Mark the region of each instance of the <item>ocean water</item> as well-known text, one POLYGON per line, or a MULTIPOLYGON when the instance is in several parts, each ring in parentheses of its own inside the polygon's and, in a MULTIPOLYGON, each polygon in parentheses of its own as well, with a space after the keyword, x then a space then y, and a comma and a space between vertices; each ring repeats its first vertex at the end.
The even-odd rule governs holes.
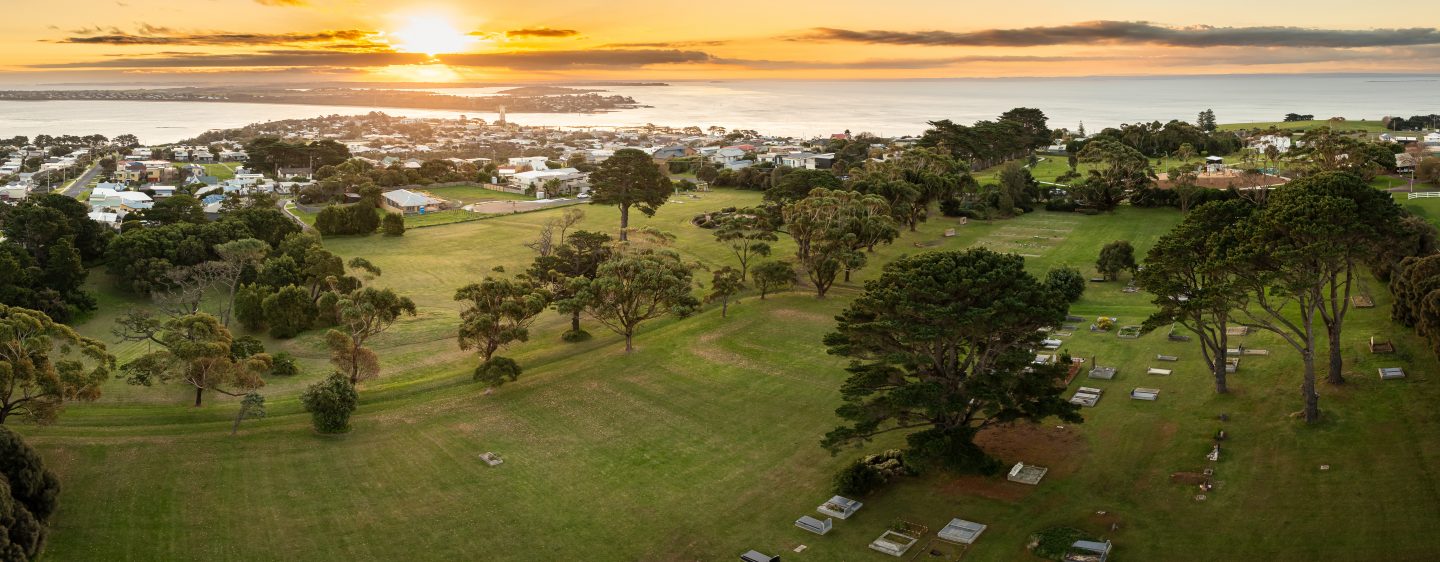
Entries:
MULTIPOLYGON (((1318 118, 1378 119, 1385 116, 1440 113, 1440 75, 1249 75, 1229 76, 963 79, 859 81, 690 81, 661 86, 602 86, 607 92, 630 96, 649 107, 590 115, 510 113, 508 120, 518 124, 553 126, 622 126, 646 124, 754 129, 764 133, 803 136, 828 135, 846 130, 891 135, 915 134, 925 130, 927 121, 947 118, 962 123, 991 118, 1017 105, 1045 110, 1052 126, 1074 129, 1083 121, 1088 131, 1130 122, 1178 119, 1193 121, 1200 110, 1214 109, 1220 122, 1278 121, 1287 113, 1313 114, 1318 118)), ((496 117, 491 113, 385 108, 186 102, 57 101, 53 102, 0 102, 0 137, 42 134, 135 134, 148 143, 174 142, 208 130, 273 120, 376 111, 414 117, 496 117)), ((501 88, 433 89, 454 95, 492 95, 501 88)))

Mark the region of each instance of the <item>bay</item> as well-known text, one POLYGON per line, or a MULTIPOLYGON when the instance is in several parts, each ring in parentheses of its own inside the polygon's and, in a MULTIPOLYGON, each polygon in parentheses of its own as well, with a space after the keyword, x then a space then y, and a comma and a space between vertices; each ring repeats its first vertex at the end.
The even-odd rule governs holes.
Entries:
MULTIPOLYGON (((1205 76, 825 81, 683 81, 664 86, 598 86, 610 93, 630 96, 647 107, 600 114, 508 114, 509 122, 535 126, 609 127, 642 125, 720 127, 802 137, 823 136, 847 130, 890 135, 918 134, 930 120, 949 119, 962 123, 991 118, 1015 106, 1035 107, 1046 111, 1052 127, 1076 128, 1083 121, 1088 132, 1128 122, 1177 119, 1193 121, 1200 110, 1214 109, 1220 122, 1278 121, 1287 113, 1313 114, 1318 118, 1379 119, 1386 116, 1440 113, 1440 75, 1227 75, 1205 76)), ((411 117, 474 117, 494 120, 494 113, 388 108, 189 102, 57 101, 49 102, 0 102, 0 137, 43 134, 135 134, 148 144, 174 142, 209 130, 275 120, 379 111, 411 117)), ((443 88, 430 90, 455 95, 492 95, 501 88, 443 88)))

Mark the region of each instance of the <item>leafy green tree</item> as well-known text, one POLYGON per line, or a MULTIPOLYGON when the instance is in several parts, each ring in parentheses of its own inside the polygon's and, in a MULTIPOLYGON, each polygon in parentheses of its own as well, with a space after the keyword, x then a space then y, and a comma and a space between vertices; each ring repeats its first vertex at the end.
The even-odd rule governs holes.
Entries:
POLYGON ((46 193, 31 195, 12 207, 0 207, 0 233, 7 239, 19 244, 43 262, 45 248, 64 237, 73 236, 73 245, 78 250, 83 261, 92 262, 103 257, 108 240, 112 234, 103 226, 89 218, 89 206, 63 194, 46 193))
POLYGON ((325 379, 309 386, 301 395, 301 402, 306 411, 311 414, 313 427, 318 432, 324 434, 344 433, 350 430, 350 417, 357 408, 359 397, 357 392, 346 376, 340 373, 334 373, 325 379))
POLYGON ((1137 268, 1133 246, 1127 241, 1121 240, 1107 244, 1102 248, 1096 263, 1096 270, 1107 280, 1116 280, 1120 272, 1129 271, 1134 272, 1137 268))
POLYGON ((819 297, 823 298, 840 274, 844 272, 847 279, 851 271, 862 268, 866 262, 864 250, 880 243, 887 243, 898 236, 898 227, 890 214, 888 204, 880 196, 860 194, 856 192, 816 189, 806 198, 786 205, 783 211, 787 230, 797 243, 797 262, 803 266, 819 297))
MULTIPOLYGON (((1012 161, 1004 166, 999 175, 999 189, 1002 193, 1004 198, 1010 201, 1013 205, 1022 209, 1030 209, 1039 197, 1041 192, 1039 184, 1032 175, 1029 169, 1017 161, 1012 161)), ((1013 212, 1013 210, 1002 209, 1002 212, 1013 212)))
POLYGON ((580 319, 585 306, 583 301, 577 300, 572 279, 592 279, 596 276, 599 266, 611 258, 611 237, 607 234, 581 230, 571 234, 548 255, 537 256, 528 271, 529 276, 545 284, 557 311, 571 316, 571 329, 564 334, 565 341, 582 341, 590 335, 581 328, 580 319))
POLYGON ((830 353, 851 358, 850 376, 841 388, 845 403, 835 412, 846 423, 827 434, 821 444, 832 451, 894 431, 905 431, 911 455, 954 469, 990 471, 999 466, 974 443, 974 437, 985 428, 1021 420, 1038 421, 1054 415, 1071 424, 1082 421, 1077 407, 1061 398, 1063 373, 1060 366, 1038 366, 1031 364, 1041 337, 1039 328, 1060 324, 1068 310, 1063 298, 1025 271, 1023 258, 982 249, 933 252, 901 258, 886 265, 879 278, 867 282, 865 290, 838 318, 837 330, 824 338, 830 353))
POLYGON ((719 301, 722 305, 722 318, 728 316, 728 306, 730 299, 743 290, 745 277, 740 271, 728 266, 725 266, 713 272, 710 292, 705 299, 709 302, 719 301))
POLYGON ((386 213, 382 221, 382 226, 383 234, 387 236, 402 236, 406 229, 406 227, 403 215, 398 213, 386 213))
POLYGON ((815 189, 820 188, 835 190, 842 188, 842 182, 833 174, 825 170, 796 169, 788 171, 764 193, 764 200, 773 202, 785 203, 805 198, 815 189))
POLYGON ((693 283, 691 266, 681 261, 677 253, 666 250, 644 250, 627 254, 622 254, 600 265, 594 279, 577 278, 573 280, 575 298, 590 316, 626 339, 626 353, 633 351, 633 337, 638 326, 647 321, 671 313, 685 315, 698 306, 698 302, 691 293, 693 283))
POLYGON ((1047 272, 1044 282, 1045 286, 1063 298, 1066 303, 1075 303, 1082 297, 1086 286, 1086 281, 1082 274, 1076 269, 1071 267, 1061 267, 1047 272))
POLYGON ((0 426, 0 558, 8 562, 26 562, 39 559, 49 530, 48 522, 58 506, 59 480, 53 471, 45 467, 41 456, 18 435, 6 427, 0 426))
POLYGON ((787 288, 793 285, 796 279, 796 272, 790 263, 783 261, 769 261, 757 265, 751 272, 751 279, 760 293, 761 300, 765 300, 768 293, 787 288))
POLYGON ((115 368, 116 361, 102 342, 81 336, 68 326, 55 322, 42 312, 0 304, 0 425, 13 416, 19 416, 36 423, 49 423, 57 417, 65 401, 93 401, 99 397, 103 385, 115 368))
POLYGON ((270 371, 271 360, 268 354, 260 353, 238 360, 232 354, 232 335, 214 316, 202 313, 177 316, 162 320, 142 311, 130 311, 119 319, 113 333, 123 340, 153 344, 153 350, 121 366, 121 374, 129 384, 150 386, 156 382, 179 382, 193 387, 195 391, 194 407, 200 407, 206 390, 236 397, 264 385, 262 376, 270 371))
POLYGON ((221 308, 220 317, 223 324, 228 328, 243 274, 252 271, 262 263, 271 249, 269 245, 262 240, 251 238, 245 238, 217 245, 214 250, 226 266, 219 270, 220 276, 219 281, 228 294, 221 308))
POLYGON ((331 353, 331 361, 340 373, 347 375, 352 386, 360 381, 378 377, 380 372, 378 356, 373 351, 365 346, 369 339, 385 332, 404 315, 416 316, 416 308, 413 300, 396 294, 392 289, 379 289, 364 287, 341 297, 337 305, 339 328, 329 330, 326 335, 327 346, 331 353))
POLYGON ((1346 173, 1329 172, 1299 179, 1279 191, 1304 190, 1307 197, 1324 197, 1351 211, 1328 219, 1333 222, 1347 221, 1339 225, 1343 231, 1327 231, 1333 236, 1328 240, 1317 238, 1311 243, 1333 248, 1339 255, 1337 267, 1327 272, 1326 282, 1320 295, 1319 311, 1328 339, 1328 383, 1343 384, 1342 330, 1351 302, 1350 296, 1356 277, 1364 274, 1363 267, 1367 261, 1403 239, 1406 233, 1401 222, 1402 211, 1389 194, 1372 188, 1361 177, 1346 173))
POLYGON ((1326 297, 1346 270, 1350 231, 1358 222, 1359 214, 1354 200, 1331 196, 1293 183, 1275 191, 1267 205, 1244 222, 1232 225, 1229 230, 1241 242, 1228 254, 1237 279, 1251 306, 1239 310, 1246 325, 1276 333, 1300 354, 1304 368, 1301 389, 1306 423, 1315 423, 1319 418, 1318 394, 1315 388, 1315 363, 1316 341, 1321 335, 1317 326, 1326 297))
POLYGON ((310 327, 316 315, 316 309, 309 293, 305 289, 292 285, 287 285, 264 297, 261 305, 265 321, 271 337, 282 339, 292 338, 310 327))
POLYGON ((716 240, 726 245, 736 257, 739 264, 742 280, 748 272, 748 266, 754 258, 770 256, 771 250, 770 242, 778 240, 774 226, 767 213, 757 209, 738 209, 733 213, 723 216, 714 232, 716 240))
MULTIPOLYGON (((479 283, 473 283, 457 290, 454 299, 463 305, 458 339, 462 350, 475 350, 482 361, 475 373, 476 380, 485 379, 494 387, 504 382, 512 370, 508 368, 502 370, 507 376, 495 377, 481 374, 493 374, 499 365, 489 365, 496 352, 513 343, 528 341, 529 327, 549 303, 549 295, 534 282, 528 279, 508 279, 487 277, 479 283)), ((513 370, 514 377, 519 377, 518 363, 513 370)))
POLYGON ((1207 109, 1200 112, 1197 119, 1197 126, 1202 130, 1206 132, 1214 132, 1218 130, 1218 125, 1215 113, 1212 109, 1207 109))
MULTIPOLYGON (((277 246, 288 236, 302 232, 300 227, 282 211, 274 206, 273 202, 256 201, 251 207, 227 211, 222 215, 222 220, 235 224, 244 224, 254 238, 262 240, 272 246, 277 246)), ((261 196, 259 194, 251 194, 252 198, 261 196)))
POLYGON ((121 288, 144 294, 169 286, 170 282, 168 275, 173 268, 195 266, 205 262, 219 260, 214 248, 221 244, 234 240, 253 237, 246 225, 232 220, 223 220, 201 224, 183 223, 132 229, 112 238, 105 253, 106 268, 116 277, 121 288))
POLYGON ((1084 183, 1073 188, 1071 193, 1102 210, 1113 210, 1133 191, 1150 185, 1155 177, 1148 158, 1140 151, 1119 141, 1107 138, 1098 138, 1087 143, 1077 156, 1079 162, 1097 164, 1088 171, 1088 177, 1084 183))
POLYGON ((138 219, 152 225, 165 225, 183 222, 197 224, 207 223, 202 203, 197 199, 187 194, 176 194, 172 196, 158 199, 150 208, 137 213, 138 219))
POLYGON ((255 331, 262 329, 265 325, 265 318, 263 302, 268 293, 265 287, 252 283, 243 285, 237 290, 232 311, 235 318, 246 330, 255 331))
POLYGON ((1146 256, 1144 267, 1136 275, 1137 283, 1155 296, 1153 300, 1158 309, 1143 323, 1147 331, 1176 323, 1199 337, 1202 354, 1214 377, 1216 393, 1228 393, 1226 362, 1228 344, 1227 329, 1235 310, 1246 306, 1243 288, 1238 285, 1234 271, 1226 259, 1236 243, 1229 226, 1247 221, 1256 208, 1249 203, 1239 200, 1209 202, 1195 209, 1174 229, 1160 238, 1146 256))
POLYGON ((620 241, 628 241, 629 213, 632 206, 648 217, 654 215, 657 209, 667 201, 672 192, 671 182, 659 168, 648 154, 637 149, 621 149, 600 164, 590 177, 592 185, 591 204, 616 206, 620 208, 620 241))

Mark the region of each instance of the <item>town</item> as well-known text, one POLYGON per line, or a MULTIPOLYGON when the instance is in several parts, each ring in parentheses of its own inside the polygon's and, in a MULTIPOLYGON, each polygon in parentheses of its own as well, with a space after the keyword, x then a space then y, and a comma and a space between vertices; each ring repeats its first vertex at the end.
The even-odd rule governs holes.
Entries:
MULTIPOLYGON (((1210 109, 1191 120, 1056 128, 1042 109, 1019 107, 969 125, 939 118, 920 134, 890 138, 848 129, 806 139, 712 126, 538 127, 476 117, 410 118, 377 112, 258 123, 157 145, 128 134, 0 139, 0 363, 1 445, 33 469, 25 486, 64 491, 55 525, 24 547, 63 560, 147 543, 145 528, 108 530, 116 494, 166 510, 192 470, 210 485, 192 489, 221 520, 256 524, 222 496, 249 494, 312 525, 351 520, 354 500, 384 528, 441 504, 439 536, 468 536, 472 509, 527 512, 522 522, 498 516, 504 538, 472 538, 497 553, 516 541, 581 553, 625 536, 597 560, 734 557, 748 561, 910 558, 1059 560, 1184 559, 1175 548, 1204 550, 1210 560, 1274 551, 1276 559, 1319 559, 1330 524, 1304 525, 1304 541, 1277 550, 1236 503, 1255 502, 1283 511, 1309 505, 1297 488, 1320 489, 1337 515, 1386 506, 1415 512, 1412 457, 1429 450, 1375 420, 1426 413, 1440 393, 1426 381, 1440 362, 1440 115, 1352 119, 1291 114, 1269 123, 1221 123, 1210 109), (712 529, 684 545, 651 536, 695 531, 681 516, 707 504, 712 529), (311 486, 337 477, 375 483, 376 489, 311 486), (1376 461, 1380 447, 1407 451, 1393 460, 1376 461), (575 527, 571 513, 606 521, 575 527), (1214 531, 1243 539, 1216 544, 1214 531)), ((297 558, 325 558, 332 544, 302 532, 261 524, 297 558)), ((1409 559, 1436 546, 1419 531, 1372 547, 1409 559)), ((416 552, 406 538, 351 557, 395 560, 416 552)), ((447 540, 420 558, 467 558, 470 540, 447 540)), ((1398 524, 1384 518, 1353 523, 1373 530, 1398 524)), ((551 559, 527 550, 508 552, 506 559, 551 559)))

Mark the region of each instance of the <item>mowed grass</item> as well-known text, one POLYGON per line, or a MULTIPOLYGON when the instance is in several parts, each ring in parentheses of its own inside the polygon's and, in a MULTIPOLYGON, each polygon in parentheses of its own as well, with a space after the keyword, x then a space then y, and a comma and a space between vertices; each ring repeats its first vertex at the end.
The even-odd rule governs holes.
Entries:
MULTIPOLYGON (((465 204, 489 201, 533 201, 535 197, 522 194, 516 194, 496 191, 473 185, 422 189, 436 197, 465 204)), ((420 214, 409 214, 405 216, 406 228, 414 228, 443 225, 484 219, 494 215, 472 212, 457 208, 420 214)), ((318 212, 308 212, 292 205, 290 209, 305 223, 313 226, 318 212)), ((377 208, 377 213, 383 216, 387 211, 377 208)))
MULTIPOLYGON (((567 320, 549 312, 533 327, 531 341, 504 352, 527 367, 524 377, 488 396, 468 379, 475 358, 455 347, 455 289, 502 268, 513 275, 530 261, 525 243, 558 209, 418 230, 399 238, 337 238, 326 244, 342 256, 366 256, 385 271, 377 282, 415 298, 420 314, 375 340, 385 375, 365 385, 353 432, 340 437, 317 437, 297 402, 299 389, 325 375, 320 333, 266 345, 301 355, 306 374, 266 387, 270 415, 228 435, 235 402, 216 397, 201 409, 189 408, 184 389, 108 386, 101 403, 72 406, 56 426, 21 428, 61 475, 64 489, 47 560, 724 560, 752 548, 797 561, 892 560, 864 547, 899 517, 937 529, 956 516, 991 525, 965 560, 1032 560, 1023 548, 1030 533, 1054 525, 1078 526, 1115 541, 1120 560, 1425 560, 1440 548, 1440 480, 1432 469, 1440 459, 1437 365, 1417 338, 1387 323, 1389 297, 1374 279, 1361 286, 1380 306, 1351 312, 1345 351, 1351 384, 1321 388, 1325 422, 1308 428, 1289 415, 1300 408, 1298 358, 1274 336, 1243 337, 1246 347, 1270 349, 1271 356, 1244 359, 1229 396, 1215 396, 1195 344, 1168 343, 1163 330, 1132 341, 1084 330, 1090 319, 1105 314, 1136 325, 1152 310, 1144 293, 1123 293, 1124 282, 1092 283, 1071 312, 1087 319, 1064 343, 1073 355, 1120 368, 1113 382, 1078 378, 1073 384, 1105 388, 1106 395, 1079 426, 1046 423, 986 433, 981 440, 1005 461, 1042 463, 1052 470, 1037 488, 986 478, 929 473, 864 499, 866 507, 822 538, 791 525, 828 497, 831 474, 856 456, 899 444, 897 435, 833 457, 816 444, 835 423, 844 361, 825 353, 820 339, 863 281, 900 254, 981 246, 1024 254, 1033 273, 1068 264, 1090 274, 1100 245, 1127 238, 1142 252, 1181 218, 1173 210, 1124 208, 1103 217, 1040 212, 1005 221, 959 223, 939 216, 871 256, 871 265, 822 301, 800 290, 766 299, 747 296, 723 319, 714 306, 691 318, 658 320, 642 327, 636 352, 626 355, 618 338, 587 319, 596 339, 576 345, 558 342, 567 320), (1216 429, 1228 432, 1216 470, 1218 488, 1197 502, 1195 487, 1170 482, 1172 472, 1202 470, 1216 429), (1372 335, 1396 340, 1399 354, 1371 357, 1363 344, 1372 335), (1130 401, 1125 395, 1137 385, 1163 389, 1158 402, 1130 401), (1378 366, 1405 366, 1410 378, 1381 383, 1374 374, 1378 366), (475 456, 488 450, 502 454, 506 464, 489 469, 475 456), (1169 378, 1142 374, 1151 365, 1174 369, 1169 378), (1154 363, 1156 353, 1182 356, 1179 363, 1154 363)), ((655 217, 631 219, 675 234, 686 258, 713 267, 732 262, 726 250, 687 220, 700 211, 757 202, 755 192, 717 191, 667 204, 655 217)), ((102 336, 122 305, 144 302, 102 291, 102 310, 79 329, 102 336)), ((614 231, 616 211, 589 205, 582 228, 614 231)), ((144 348, 129 344, 118 351, 130 357, 144 348)), ((776 253, 788 257, 794 246, 781 241, 776 253)))
POLYGON ((1325 126, 1340 131, 1387 132, 1384 122, 1377 120, 1349 120, 1333 123, 1328 120, 1306 120, 1308 121, 1231 123, 1218 125, 1221 131, 1247 130, 1263 130, 1273 128, 1288 130, 1302 131, 1325 126))

